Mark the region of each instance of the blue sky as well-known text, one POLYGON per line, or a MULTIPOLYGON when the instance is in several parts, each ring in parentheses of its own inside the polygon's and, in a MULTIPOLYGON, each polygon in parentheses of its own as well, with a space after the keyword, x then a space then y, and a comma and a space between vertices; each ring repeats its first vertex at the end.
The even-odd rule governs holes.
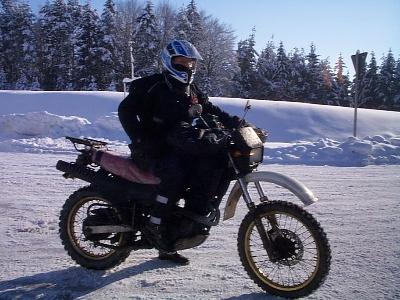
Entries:
MULTIPOLYGON (((350 56, 359 49, 362 53, 374 51, 380 65, 382 55, 391 48, 397 60, 400 54, 400 0, 282 0, 247 0, 243 1, 223 0, 196 0, 199 9, 229 25, 234 29, 238 40, 247 38, 250 34, 253 27, 256 27, 256 50, 261 50, 272 37, 277 45, 282 41, 287 51, 291 50, 295 47, 304 48, 308 53, 311 42, 315 44, 321 59, 329 57, 332 67, 341 53, 344 58, 350 73, 353 73, 350 56)), ((169 0, 169 4, 178 8, 188 4, 190 0, 169 0)), ((35 12, 46 0, 28 0, 35 12)), ((101 11, 105 0, 90 0, 94 7, 101 11)), ((156 4, 165 0, 152 0, 156 4)), ((87 0, 81 0, 83 4, 87 0)))

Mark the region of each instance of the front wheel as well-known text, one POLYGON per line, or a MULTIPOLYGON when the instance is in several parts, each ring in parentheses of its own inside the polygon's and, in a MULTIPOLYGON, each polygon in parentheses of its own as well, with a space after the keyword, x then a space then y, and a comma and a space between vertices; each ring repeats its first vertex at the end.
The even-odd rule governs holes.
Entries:
POLYGON ((302 297, 311 293, 323 283, 330 269, 331 254, 328 240, 322 228, 312 215, 293 203, 281 201, 270 201, 258 205, 255 211, 248 213, 243 220, 239 229, 238 244, 239 255, 243 265, 252 280, 265 291, 271 294, 288 298, 302 297), (274 254, 272 258, 268 255, 259 232, 261 226, 256 226, 257 222, 261 223, 271 242, 274 254))

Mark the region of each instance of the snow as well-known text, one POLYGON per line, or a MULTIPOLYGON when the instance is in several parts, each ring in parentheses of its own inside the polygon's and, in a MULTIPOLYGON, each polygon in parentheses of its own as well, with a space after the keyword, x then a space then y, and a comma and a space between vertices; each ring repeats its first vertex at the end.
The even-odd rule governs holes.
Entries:
MULTIPOLYGON (((358 138, 352 137, 353 127, 353 109, 349 108, 298 103, 251 100, 252 108, 246 117, 252 123, 269 131, 269 140, 266 144, 265 163, 346 166, 358 166, 388 164, 400 164, 400 112, 395 112, 358 109, 358 138)), ((73 150, 72 146, 62 140, 65 135, 86 136, 108 140, 122 152, 127 152, 128 139, 120 125, 116 111, 119 103, 123 98, 123 93, 113 92, 62 92, 16 91, 0 91, 0 151, 6 151, 42 153, 67 153, 73 150)), ((242 116, 245 99, 213 98, 210 100, 230 113, 242 116)))
MULTIPOLYGON (((241 265, 237 252, 236 241, 239 225, 247 210, 241 200, 236 216, 212 229, 209 239, 202 246, 181 252, 190 259, 190 266, 178 266, 156 259, 157 252, 153 250, 134 251, 122 265, 107 271, 86 270, 74 264, 63 249, 58 234, 58 216, 66 197, 85 183, 81 181, 65 180, 54 167, 57 160, 62 159, 68 161, 74 159, 74 155, 18 153, 1 152, 0 157, 0 185, 2 189, 0 200, 0 264, 2 268, 0 275, 0 299, 91 299, 96 300, 123 299, 278 299, 267 295, 250 280, 241 265)), ((274 165, 263 165, 262 170, 274 171, 299 179, 319 197, 319 202, 307 208, 319 221, 330 239, 333 260, 330 273, 325 283, 314 293, 305 299, 337 299, 352 300, 399 299, 400 295, 400 250, 398 242, 400 238, 399 200, 400 188, 400 166, 394 165, 342 168, 327 166, 274 165)), ((271 189, 273 199, 293 200, 283 190, 271 189)))
MULTIPOLYGON (((2 193, 0 200, 0 267, 0 299, 255 299, 279 299, 267 295, 250 280, 241 265, 237 252, 236 241, 239 225, 247 210, 242 200, 235 217, 212 229, 210 237, 203 245, 181 252, 191 260, 189 266, 176 266, 168 262, 156 260, 156 250, 133 251, 124 264, 107 271, 86 270, 74 264, 63 249, 58 234, 58 219, 61 208, 67 196, 87 183, 77 180, 65 180, 54 166, 59 159, 73 161, 76 153, 64 135, 89 136, 111 141, 111 149, 127 153, 127 139, 120 126, 115 111, 124 94, 109 92, 54 92, 0 91, 0 186, 2 193)), ((259 170, 278 172, 300 180, 319 197, 319 202, 306 208, 317 218, 329 237, 332 250, 332 262, 331 271, 325 283, 307 299, 400 299, 400 217, 399 195, 400 191, 400 113, 359 109, 359 138, 351 138, 353 109, 294 103, 252 100, 252 109, 246 118, 254 124, 270 131, 270 141, 266 143, 265 162, 259 170)), ((241 115, 246 100, 239 99, 213 98, 212 101, 232 113, 241 115)), ((295 201, 293 196, 273 185, 269 192, 270 199, 295 201)), ((225 206, 225 197, 220 208, 225 206)))

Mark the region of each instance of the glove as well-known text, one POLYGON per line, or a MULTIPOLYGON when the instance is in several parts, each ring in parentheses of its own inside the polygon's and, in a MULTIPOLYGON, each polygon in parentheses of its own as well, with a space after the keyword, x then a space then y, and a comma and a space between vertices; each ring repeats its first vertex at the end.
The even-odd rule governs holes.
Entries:
POLYGON ((268 133, 267 131, 261 128, 255 127, 253 127, 254 130, 262 142, 263 143, 265 143, 267 141, 268 133))

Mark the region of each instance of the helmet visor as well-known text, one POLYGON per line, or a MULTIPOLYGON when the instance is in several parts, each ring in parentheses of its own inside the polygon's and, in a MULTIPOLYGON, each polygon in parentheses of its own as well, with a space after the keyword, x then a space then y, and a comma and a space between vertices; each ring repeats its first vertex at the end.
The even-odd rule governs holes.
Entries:
POLYGON ((177 56, 172 58, 172 67, 176 69, 177 71, 184 72, 188 71, 195 72, 197 64, 197 63, 196 59, 189 58, 182 56, 177 56))

